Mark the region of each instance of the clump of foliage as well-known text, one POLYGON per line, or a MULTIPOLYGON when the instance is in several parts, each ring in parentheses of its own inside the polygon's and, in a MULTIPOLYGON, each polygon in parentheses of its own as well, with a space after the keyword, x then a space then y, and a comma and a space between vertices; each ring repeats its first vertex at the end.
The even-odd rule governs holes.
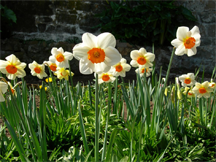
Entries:
POLYGON ((0 28, 1 36, 2 38, 6 38, 9 34, 10 36, 12 26, 15 22, 16 24, 17 19, 15 13, 10 9, 6 6, 4 6, 0 4, 1 20, 1 30, 0 28))
POLYGON ((176 6, 173 1, 147 1, 144 0, 140 1, 127 1, 117 2, 113 1, 109 2, 105 10, 95 16, 100 17, 100 24, 94 27, 99 28, 101 32, 111 32, 115 37, 121 41, 125 41, 133 44, 144 45, 142 44, 152 45, 152 43, 159 45, 170 45, 170 40, 174 39, 177 27, 182 24, 181 19, 185 19, 188 21, 196 21, 196 18, 192 15, 191 11, 186 8, 182 6, 176 6))

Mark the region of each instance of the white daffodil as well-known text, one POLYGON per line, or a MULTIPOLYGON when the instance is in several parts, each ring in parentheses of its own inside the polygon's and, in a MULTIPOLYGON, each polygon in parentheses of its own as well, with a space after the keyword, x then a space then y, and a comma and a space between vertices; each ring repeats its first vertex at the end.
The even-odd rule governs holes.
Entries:
POLYGON ((129 71, 130 71, 131 67, 130 65, 126 63, 126 59, 122 58, 119 63, 118 63, 111 67, 110 72, 113 73, 114 76, 119 76, 124 77, 127 75, 125 73, 129 71))
POLYGON ((43 64, 47 66, 49 66, 50 70, 53 72, 55 72, 57 69, 57 64, 54 62, 48 61, 44 61, 43 64))
MULTIPOLYGON (((104 83, 105 81, 105 83, 112 82, 116 79, 113 75, 112 73, 108 72, 106 73, 104 73, 98 74, 98 84, 104 83)), ((96 77, 96 72, 95 75, 96 77)))
POLYGON ((47 77, 47 74, 45 72, 45 68, 44 64, 39 64, 35 61, 32 62, 34 63, 31 63, 28 65, 31 70, 31 74, 34 76, 36 76, 40 79, 43 79, 43 77, 47 77))
POLYGON ((176 37, 178 37, 171 42, 171 43, 175 48, 176 46, 175 54, 181 56, 185 54, 189 55, 187 56, 192 56, 196 54, 197 53, 196 46, 197 48, 200 44, 200 37, 201 39, 199 28, 196 26, 194 26, 189 32, 189 28, 184 26, 180 27, 177 30, 176 37))
POLYGON ((210 92, 214 91, 213 90, 213 89, 209 87, 209 83, 210 82, 206 81, 201 84, 197 82, 195 83, 195 87, 191 90, 195 93, 193 94, 196 94, 198 98, 204 97, 205 98, 209 98, 210 96, 210 92))
POLYGON ((62 67, 58 67, 56 72, 53 74, 56 75, 58 79, 61 79, 65 78, 63 79, 68 80, 70 75, 72 76, 75 74, 72 72, 71 71, 71 75, 68 69, 67 71, 64 67, 60 68, 62 67))
POLYGON ((5 94, 8 88, 8 84, 4 83, 6 82, 0 81, 0 102, 4 102, 5 100, 4 95, 3 97, 4 92, 5 94))
POLYGON ((118 63, 121 59, 121 55, 115 47, 116 45, 116 40, 114 36, 110 33, 103 33, 97 36, 94 35, 90 33, 84 33, 82 37, 83 42, 74 46, 73 51, 74 57, 79 60, 80 60, 79 65, 80 72, 83 74, 92 74, 93 72, 97 73, 108 72, 112 66, 118 63))
POLYGON ((188 74, 184 74, 180 76, 179 77, 180 82, 181 80, 181 85, 184 87, 189 86, 193 86, 195 83, 196 82, 195 79, 194 73, 186 73, 188 74))
POLYGON ((187 87, 186 86, 183 92, 184 95, 188 94, 187 95, 188 98, 195 97, 195 95, 191 88, 187 87))
POLYGON ((133 60, 129 63, 134 67, 143 66, 147 67, 151 67, 153 66, 152 62, 153 62, 155 58, 155 54, 147 52, 144 48, 140 48, 138 52, 138 50, 135 50, 131 51, 130 56, 132 59, 133 60))
POLYGON ((214 82, 210 82, 209 85, 210 88, 215 89, 216 89, 216 83, 214 82))
POLYGON ((24 70, 25 66, 26 68, 26 63, 21 63, 19 59, 13 54, 10 55, 5 58, 8 61, 0 60, 0 71, 4 74, 6 74, 7 78, 11 80, 14 80, 16 77, 21 78, 25 76, 26 76, 26 72, 24 70))
POLYGON ((68 60, 72 60, 73 56, 74 55, 70 52, 64 52, 63 48, 61 47, 57 49, 55 46, 54 48, 52 48, 51 52, 52 56, 49 57, 49 61, 53 62, 51 63, 56 63, 57 66, 62 67, 68 68, 69 66, 68 60))
POLYGON ((145 73, 147 78, 149 76, 150 76, 153 69, 149 67, 142 66, 138 66, 140 67, 136 69, 135 72, 139 74, 140 74, 141 78, 145 73))

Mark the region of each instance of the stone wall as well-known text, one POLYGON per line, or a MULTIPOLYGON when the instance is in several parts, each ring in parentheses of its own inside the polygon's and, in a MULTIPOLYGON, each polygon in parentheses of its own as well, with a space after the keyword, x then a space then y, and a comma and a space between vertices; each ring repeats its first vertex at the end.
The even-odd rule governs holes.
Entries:
MULTIPOLYGON (((84 32, 90 32, 96 35, 100 33, 98 29, 94 29, 91 27, 97 25, 99 19, 93 16, 94 14, 102 11, 107 4, 107 2, 102 0, 100 1, 82 1, 84 0, 76 1, 67 0, 57 1, 53 0, 47 1, 20 1, 3 1, 2 4, 6 5, 16 13, 17 19, 17 23, 13 25, 12 29, 13 29, 12 35, 6 39, 1 39, 1 48, 0 59, 4 59, 9 54, 14 53, 22 62, 31 63, 34 59, 39 63, 41 63, 49 58, 51 49, 53 47, 63 47, 67 51, 71 52, 73 47, 80 38, 84 32)), ((185 55, 181 57, 175 56, 172 64, 171 75, 172 76, 188 72, 194 72, 196 68, 201 67, 201 70, 205 65, 205 71, 210 74, 216 65, 216 51, 215 40, 216 36, 215 34, 216 24, 215 26, 216 12, 215 1, 207 0, 183 0, 175 2, 178 5, 182 5, 190 9, 198 21, 191 24, 182 24, 183 26, 187 26, 191 29, 195 24, 200 28, 201 36, 201 46, 197 48, 197 55, 190 57, 185 55)), ((163 65, 163 74, 165 74, 169 61, 172 49, 171 45, 170 47, 163 47, 159 48, 155 47, 156 61, 157 71, 163 65)), ((130 62, 130 50, 139 49, 141 46, 133 46, 127 43, 117 42, 117 48, 122 55, 130 62)), ((79 75, 78 60, 73 59, 71 63, 72 69, 76 75, 79 75)), ((144 46, 142 46, 151 52, 153 48, 144 46)), ((131 69, 131 74, 134 73, 135 69, 131 69)))

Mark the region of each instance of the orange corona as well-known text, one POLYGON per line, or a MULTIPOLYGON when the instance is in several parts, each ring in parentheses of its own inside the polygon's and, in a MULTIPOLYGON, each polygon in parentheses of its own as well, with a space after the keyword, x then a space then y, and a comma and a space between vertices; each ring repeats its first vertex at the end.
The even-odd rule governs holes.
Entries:
POLYGON ((12 65, 7 65, 6 68, 7 72, 11 74, 15 74, 17 71, 17 69, 14 65, 10 64, 12 65))
POLYGON ((110 78, 108 74, 104 74, 102 77, 102 80, 105 81, 109 81, 110 78))
POLYGON ((123 69, 123 68, 120 64, 115 67, 115 68, 117 72, 121 72, 123 69))
POLYGON ((204 87, 200 87, 202 88, 199 88, 199 93, 203 94, 207 92, 205 88, 204 87))
POLYGON ((147 62, 146 61, 145 57, 141 56, 140 57, 139 56, 137 60, 138 64, 143 65, 147 62))
POLYGON ((190 78, 186 78, 184 81, 185 84, 190 84, 191 83, 191 79, 190 78))
POLYGON ((88 54, 88 59, 93 63, 99 63, 104 62, 105 58, 105 53, 103 49, 99 48, 93 48, 87 52, 88 54))
POLYGON ((63 62, 65 59, 64 60, 64 55, 61 53, 60 53, 56 56, 56 60, 59 62, 63 62))
POLYGON ((196 40, 192 37, 187 38, 184 42, 184 45, 186 49, 192 49, 190 48, 194 47, 196 40))
POLYGON ((39 74, 41 71, 42 70, 38 67, 36 67, 35 66, 34 71, 39 74))
POLYGON ((57 65, 53 63, 53 64, 50 65, 51 72, 52 71, 56 71, 57 67, 57 65))

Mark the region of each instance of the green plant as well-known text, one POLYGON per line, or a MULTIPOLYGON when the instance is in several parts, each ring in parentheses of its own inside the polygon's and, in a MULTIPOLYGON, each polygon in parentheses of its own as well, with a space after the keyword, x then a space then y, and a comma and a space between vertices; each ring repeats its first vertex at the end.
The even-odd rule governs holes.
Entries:
POLYGON ((0 4, 1 20, 1 27, 0 32, 2 32, 1 34, 2 36, 0 37, 4 38, 8 37, 10 35, 13 22, 14 23, 16 23, 17 19, 15 13, 10 9, 6 6, 4 6, 1 4, 0 4))
POLYGON ((140 1, 123 1, 119 3, 111 1, 101 13, 95 16, 100 18, 100 24, 94 27, 99 28, 101 32, 111 32, 119 40, 128 42, 134 44, 143 45, 152 45, 152 43, 159 45, 170 45, 170 41, 174 38, 177 27, 181 25, 180 19, 183 18, 192 21, 196 21, 196 19, 188 9, 182 6, 176 6, 173 1, 147 1, 144 0, 140 1))

